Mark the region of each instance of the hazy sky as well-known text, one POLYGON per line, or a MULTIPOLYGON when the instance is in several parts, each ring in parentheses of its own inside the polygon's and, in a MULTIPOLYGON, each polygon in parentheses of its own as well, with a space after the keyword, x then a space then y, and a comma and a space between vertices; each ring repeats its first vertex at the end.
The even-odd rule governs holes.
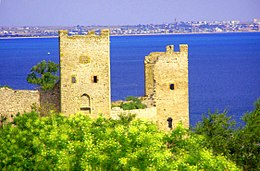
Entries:
POLYGON ((260 18, 260 0, 0 0, 0 26, 23 26, 27 25, 34 26, 38 25, 53 26, 89 25, 120 25, 131 24, 166 23, 173 22, 175 18, 179 21, 196 21, 231 20, 252 21, 253 18, 260 18))

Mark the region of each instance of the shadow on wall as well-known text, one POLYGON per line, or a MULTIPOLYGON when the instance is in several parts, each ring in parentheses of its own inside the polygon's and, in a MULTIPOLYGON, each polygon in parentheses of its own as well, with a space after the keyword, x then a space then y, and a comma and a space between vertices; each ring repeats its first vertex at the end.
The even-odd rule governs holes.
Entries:
POLYGON ((40 97, 40 104, 39 109, 38 109, 42 116, 43 115, 47 115, 51 112, 50 111, 56 112, 60 112, 60 86, 58 81, 52 90, 44 90, 46 91, 41 90, 39 91, 40 97))

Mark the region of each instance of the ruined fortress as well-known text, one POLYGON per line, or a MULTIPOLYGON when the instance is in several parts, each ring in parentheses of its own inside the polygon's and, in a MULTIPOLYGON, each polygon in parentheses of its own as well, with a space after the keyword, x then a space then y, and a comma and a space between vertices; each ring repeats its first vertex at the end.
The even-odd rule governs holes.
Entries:
POLYGON ((111 108, 111 94, 110 71, 110 39, 109 30, 102 30, 99 36, 93 32, 89 31, 88 35, 81 35, 69 36, 67 31, 59 31, 60 65, 60 80, 53 90, 46 91, 36 90, 14 90, 7 88, 0 88, 0 115, 7 115, 31 111, 31 105, 39 106, 50 105, 54 106, 56 110, 66 115, 77 113, 82 113, 95 118, 101 113, 106 117, 116 118, 120 113, 131 113, 136 114, 138 118, 146 118, 157 122, 162 129, 168 129, 172 122, 173 128, 176 123, 181 121, 185 127, 189 127, 189 107, 188 84, 188 45, 180 45, 180 50, 176 52, 173 45, 167 46, 165 52, 153 52, 144 58, 145 82, 145 94, 144 98, 149 107, 145 109, 139 109, 127 111, 117 108, 111 108))

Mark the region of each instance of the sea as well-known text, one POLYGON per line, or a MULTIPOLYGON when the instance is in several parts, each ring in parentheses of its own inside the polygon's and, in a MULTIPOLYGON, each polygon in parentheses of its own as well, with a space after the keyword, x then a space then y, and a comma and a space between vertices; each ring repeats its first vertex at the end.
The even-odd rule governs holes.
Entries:
MULTIPOLYGON (((207 34, 187 34, 165 35, 127 36, 111 36, 111 73, 112 101, 124 99, 128 96, 144 96, 144 57, 153 52, 164 52, 167 45, 174 45, 177 52, 179 49, 179 44, 189 44, 189 100, 190 124, 193 126, 201 120, 203 115, 210 113, 227 111, 229 116, 231 116, 239 123, 241 118, 245 113, 254 110, 254 103, 260 96, 260 33, 229 33, 207 34)), ((12 39, 0 39, 0 85, 7 85, 14 89, 34 89, 34 86, 26 82, 26 77, 29 72, 31 67, 43 60, 50 60, 58 63, 59 59, 58 38, 16 38, 12 39)))

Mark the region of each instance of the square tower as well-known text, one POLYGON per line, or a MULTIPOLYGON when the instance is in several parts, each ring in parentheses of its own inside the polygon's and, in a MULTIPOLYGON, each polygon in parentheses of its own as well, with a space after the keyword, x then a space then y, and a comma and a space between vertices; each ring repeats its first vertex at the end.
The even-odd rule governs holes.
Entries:
POLYGON ((102 30, 99 36, 94 34, 96 33, 91 32, 87 35, 68 36, 68 31, 61 30, 63 31, 59 31, 60 64, 60 103, 61 113, 68 115, 80 112, 87 114, 92 117, 96 117, 100 114, 104 114, 104 116, 109 117, 110 115, 111 104, 110 71, 110 45, 109 30, 102 30))
POLYGON ((174 49, 174 45, 166 46, 166 52, 154 52, 149 55, 145 57, 144 66, 145 64, 145 92, 146 96, 153 101, 154 106, 156 106, 157 112, 157 120, 161 128, 166 129, 170 126, 169 122, 172 122, 173 127, 179 122, 181 121, 185 127, 189 127, 189 107, 188 84, 188 45, 180 45, 180 51, 175 53, 174 49))

